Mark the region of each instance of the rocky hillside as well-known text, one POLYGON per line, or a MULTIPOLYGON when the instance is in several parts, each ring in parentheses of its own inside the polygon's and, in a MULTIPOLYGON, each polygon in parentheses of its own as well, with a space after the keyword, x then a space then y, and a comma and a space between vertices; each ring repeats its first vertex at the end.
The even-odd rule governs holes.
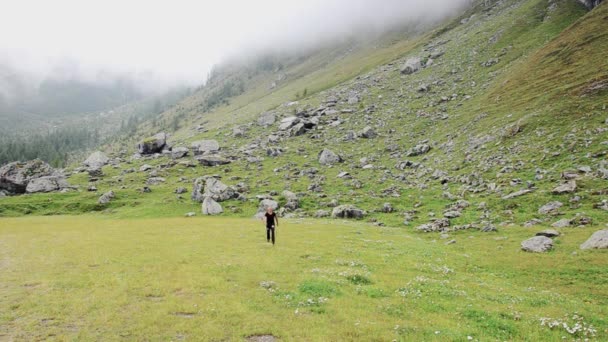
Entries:
POLYGON ((475 2, 465 14, 429 32, 385 37, 378 46, 362 45, 354 49, 321 49, 302 59, 281 59, 255 67, 238 65, 218 73, 209 84, 161 115, 162 132, 151 124, 142 125, 133 137, 104 147, 104 156, 92 158, 100 162, 68 169, 70 183, 79 189, 59 194, 40 194, 2 198, 0 215, 76 213, 97 210, 121 216, 160 216, 213 214, 251 216, 266 205, 276 206, 282 216, 359 218, 381 225, 405 226, 424 232, 475 229, 491 232, 512 225, 559 227, 605 224, 608 218, 608 74, 606 22, 608 7, 604 2, 591 11, 576 0, 504 0, 475 2))

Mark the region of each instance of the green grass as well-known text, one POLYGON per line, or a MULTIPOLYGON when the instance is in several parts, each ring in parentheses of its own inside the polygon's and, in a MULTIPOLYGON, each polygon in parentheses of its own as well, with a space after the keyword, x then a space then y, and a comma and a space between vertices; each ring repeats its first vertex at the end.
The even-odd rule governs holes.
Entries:
POLYGON ((541 255, 519 251, 519 241, 534 234, 534 229, 510 228, 507 234, 459 233, 452 236, 458 243, 446 246, 436 235, 411 235, 399 228, 377 228, 367 224, 341 221, 283 221, 277 232, 277 246, 266 244, 262 223, 248 219, 220 218, 109 219, 99 215, 81 216, 6 218, 0 220, 0 340, 241 340, 250 335, 271 334, 283 340, 332 341, 350 340, 461 341, 470 336, 475 340, 522 340, 549 341, 584 338, 583 334, 571 335, 559 327, 551 329, 541 325, 541 318, 566 319, 570 325, 574 314, 582 316, 582 322, 597 329, 595 340, 608 339, 608 275, 608 251, 582 251, 577 248, 592 232, 591 228, 565 230, 554 251, 541 255))

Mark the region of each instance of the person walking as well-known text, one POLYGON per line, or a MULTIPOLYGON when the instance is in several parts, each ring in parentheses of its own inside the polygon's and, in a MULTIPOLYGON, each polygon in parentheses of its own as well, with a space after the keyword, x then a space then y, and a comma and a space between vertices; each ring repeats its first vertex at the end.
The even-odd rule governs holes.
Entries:
MULTIPOLYGON (((271 207, 268 207, 264 216, 265 216, 266 220, 266 230, 267 240, 268 242, 272 241, 273 246, 275 243, 275 230, 277 226, 278 228, 279 223, 278 218, 276 214, 271 207)), ((264 219, 263 217, 262 220, 264 219)))

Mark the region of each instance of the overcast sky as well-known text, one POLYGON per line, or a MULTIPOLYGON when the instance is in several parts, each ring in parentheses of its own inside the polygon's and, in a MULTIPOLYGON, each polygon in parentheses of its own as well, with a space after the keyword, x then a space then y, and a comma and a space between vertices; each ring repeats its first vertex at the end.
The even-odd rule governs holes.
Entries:
POLYGON ((323 37, 348 34, 364 28, 379 29, 416 18, 438 18, 452 12, 471 0, 226 0, 214 1, 174 0, 170 1, 140 0, 0 0, 0 61, 34 74, 43 74, 58 64, 80 65, 83 73, 92 75, 100 68, 117 71, 152 71, 166 81, 179 81, 202 82, 211 66, 228 56, 250 51, 254 48, 315 42, 323 37))

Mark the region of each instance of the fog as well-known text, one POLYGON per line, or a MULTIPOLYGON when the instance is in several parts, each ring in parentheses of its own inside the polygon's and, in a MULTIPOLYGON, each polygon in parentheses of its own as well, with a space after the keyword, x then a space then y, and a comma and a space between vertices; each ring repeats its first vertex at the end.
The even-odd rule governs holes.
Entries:
MULTIPOLYGON (((102 82, 111 75, 125 74, 151 87, 176 85, 181 83, 198 84, 203 82, 211 67, 228 57, 251 53, 268 48, 279 49, 307 46, 333 38, 371 32, 378 32, 412 21, 436 21, 456 12, 472 0, 316 0, 296 1, 274 0, 232 0, 212 1, 176 0, 172 1, 114 0, 93 1, 65 0, 45 1, 20 0, 16 1, 3 1, 0 16, 0 78, 6 78, 11 72, 26 76, 32 82, 48 77, 59 78, 76 78, 93 82, 102 82), (2 73, 2 66, 11 71, 2 73)), ((7 79, 0 79, 0 84, 6 83, 7 79)))

